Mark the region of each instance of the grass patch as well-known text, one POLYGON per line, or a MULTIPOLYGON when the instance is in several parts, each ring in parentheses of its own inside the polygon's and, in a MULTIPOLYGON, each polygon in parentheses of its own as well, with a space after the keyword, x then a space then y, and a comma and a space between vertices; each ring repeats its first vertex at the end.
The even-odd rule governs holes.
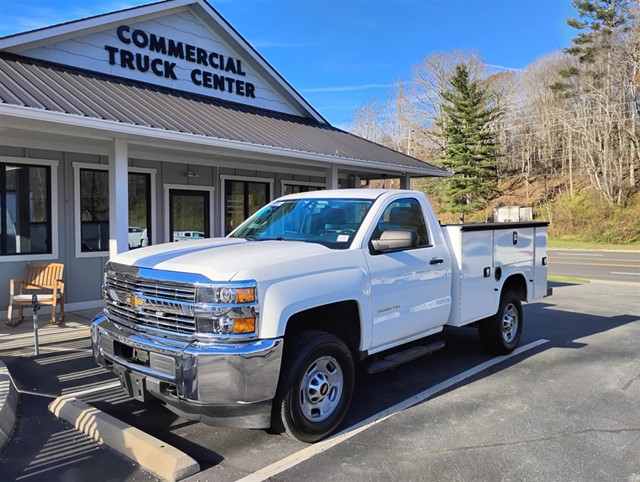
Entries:
POLYGON ((604 250, 635 251, 640 251, 640 242, 625 244, 602 243, 585 241, 572 239, 549 239, 548 243, 548 247, 552 248, 567 249, 581 249, 604 250))
POLYGON ((591 282, 588 280, 583 279, 564 276, 560 276, 550 275, 547 278, 548 283, 549 282, 564 283, 583 284, 587 284, 591 282))
POLYGON ((549 234, 552 239, 570 243, 569 247, 588 249, 640 249, 640 191, 628 199, 626 206, 608 205, 599 193, 592 189, 583 189, 572 197, 565 193, 559 195, 551 201, 540 206, 537 210, 538 218, 550 221, 549 234))

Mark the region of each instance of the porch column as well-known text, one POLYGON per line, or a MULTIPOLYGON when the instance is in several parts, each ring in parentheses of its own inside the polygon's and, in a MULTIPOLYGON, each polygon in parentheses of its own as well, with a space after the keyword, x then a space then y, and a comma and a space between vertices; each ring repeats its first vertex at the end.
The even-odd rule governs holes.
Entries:
POLYGON ((123 139, 114 139, 109 150, 109 215, 110 237, 109 249, 111 257, 128 249, 128 148, 127 141, 123 139))
POLYGON ((400 189, 411 189, 411 176, 406 174, 402 176, 400 178, 400 189))
POLYGON ((326 180, 326 189, 338 189, 338 167, 335 165, 331 165, 331 167, 327 169, 326 180))

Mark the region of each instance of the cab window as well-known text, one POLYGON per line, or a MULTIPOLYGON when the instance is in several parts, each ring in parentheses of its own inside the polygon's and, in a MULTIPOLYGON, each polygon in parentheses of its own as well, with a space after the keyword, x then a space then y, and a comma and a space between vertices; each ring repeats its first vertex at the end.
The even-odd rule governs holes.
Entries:
POLYGON ((417 236, 417 247, 425 247, 430 245, 424 216, 420 204, 416 199, 410 198, 405 198, 391 203, 385 210, 379 220, 372 236, 372 239, 379 239, 383 232, 388 230, 401 231, 413 231, 417 236))

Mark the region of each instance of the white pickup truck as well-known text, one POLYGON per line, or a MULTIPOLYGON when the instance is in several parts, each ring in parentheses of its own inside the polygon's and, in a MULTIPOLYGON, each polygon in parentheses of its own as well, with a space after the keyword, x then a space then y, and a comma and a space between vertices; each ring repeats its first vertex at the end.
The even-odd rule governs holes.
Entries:
POLYGON ((308 443, 319 440, 336 430, 347 411, 353 394, 356 363, 365 363, 370 373, 385 370, 439 349, 444 343, 434 336, 446 326, 477 325, 481 344, 493 354, 511 353, 520 340, 523 323, 522 301, 533 302, 547 295, 547 222, 537 222, 441 226, 424 194, 416 191, 355 189, 310 192, 282 197, 264 207, 225 238, 193 240, 141 248, 117 255, 106 265, 103 291, 107 308, 92 323, 93 353, 97 363, 116 373, 129 394, 142 401, 157 399, 184 418, 220 425, 273 429, 308 443))

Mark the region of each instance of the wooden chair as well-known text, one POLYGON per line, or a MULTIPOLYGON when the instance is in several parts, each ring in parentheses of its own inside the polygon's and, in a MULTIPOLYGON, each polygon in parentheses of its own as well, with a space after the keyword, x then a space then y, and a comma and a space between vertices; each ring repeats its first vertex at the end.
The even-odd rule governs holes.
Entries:
POLYGON ((29 264, 26 268, 24 279, 11 279, 9 285, 10 292, 9 305, 7 314, 8 318, 6 324, 10 326, 17 326, 23 319, 23 306, 32 306, 32 297, 35 293, 39 304, 52 306, 50 323, 56 325, 61 323, 64 318, 64 283, 62 279, 64 265, 60 263, 49 263, 45 264, 29 264), (12 322, 12 313, 14 304, 19 307, 19 316, 16 322, 12 322), (60 317, 56 319, 56 305, 60 305, 60 317))

